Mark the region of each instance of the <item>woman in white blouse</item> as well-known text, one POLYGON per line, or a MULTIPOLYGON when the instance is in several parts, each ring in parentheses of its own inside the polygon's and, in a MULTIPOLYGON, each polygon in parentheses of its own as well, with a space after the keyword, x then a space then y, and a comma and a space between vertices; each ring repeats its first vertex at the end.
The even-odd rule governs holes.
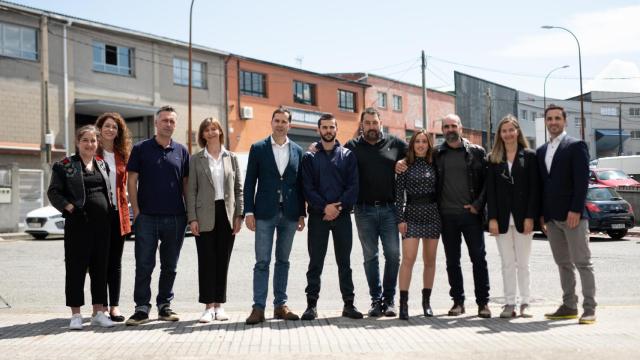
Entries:
POLYGON ((224 148, 224 134, 220 122, 212 118, 205 118, 200 125, 197 138, 202 150, 190 158, 187 200, 188 220, 192 232, 195 236, 198 254, 199 302, 205 304, 205 309, 199 322, 209 322, 213 320, 227 320, 222 304, 226 302, 227 274, 235 236, 241 228, 243 208, 243 189, 237 156, 224 148))

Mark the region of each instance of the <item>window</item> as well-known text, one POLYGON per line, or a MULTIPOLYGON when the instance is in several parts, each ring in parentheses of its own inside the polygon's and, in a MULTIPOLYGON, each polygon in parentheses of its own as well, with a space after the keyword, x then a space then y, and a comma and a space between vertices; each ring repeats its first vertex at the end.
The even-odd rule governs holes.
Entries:
POLYGON ((402 111, 402 97, 397 95, 393 95, 393 110, 396 111, 402 111))
MULTIPOLYGON (((174 84, 188 86, 188 75, 189 63, 188 59, 173 58, 173 78, 174 84)), ((206 64, 202 62, 192 60, 192 86, 199 88, 206 88, 206 64)))
POLYGON ((519 120, 527 120, 528 115, 528 111, 523 109, 522 111, 521 109, 521 119, 519 120))
POLYGON ((386 109, 387 107, 387 94, 383 92, 378 92, 377 95, 377 105, 379 108, 383 108, 386 109))
POLYGON ((533 112, 532 110, 532 120, 535 121, 537 117, 537 112, 533 112))
POLYGON ((264 74, 260 73, 245 71, 240 70, 240 88, 241 94, 246 95, 261 97, 266 97, 266 77, 264 74))
POLYGON ((294 81, 293 86, 293 98, 294 102, 303 104, 312 105, 316 104, 316 84, 305 83, 300 81, 294 81))
POLYGON ((615 107, 601 107, 600 111, 601 115, 606 116, 618 116, 618 109, 615 107))
POLYGON ((353 92, 342 90, 338 90, 338 106, 340 110, 345 111, 351 112, 355 112, 355 93, 353 92))
POLYGON ((38 60, 37 39, 37 34, 36 29, 13 25, 2 23, 0 23, 0 55, 31 60, 38 60))
POLYGON ((128 76, 133 76, 133 49, 126 47, 117 46, 98 42, 93 42, 93 69, 96 71, 128 76))
POLYGON ((640 108, 629 108, 629 115, 635 117, 640 117, 640 108))
POLYGON ((632 130, 631 129, 630 134, 631 139, 640 139, 640 130, 632 130))

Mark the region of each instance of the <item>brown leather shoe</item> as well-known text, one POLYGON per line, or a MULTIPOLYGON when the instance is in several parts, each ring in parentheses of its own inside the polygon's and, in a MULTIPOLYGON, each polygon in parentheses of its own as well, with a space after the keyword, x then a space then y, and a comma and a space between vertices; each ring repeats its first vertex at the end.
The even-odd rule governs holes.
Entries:
POLYGON ((292 320, 299 320, 299 316, 291 311, 286 304, 281 306, 274 307, 274 311, 273 315, 275 319, 292 320))
POLYGON ((450 310, 448 312, 448 316, 461 316, 459 315, 465 314, 465 308, 463 304, 459 303, 454 303, 454 304, 450 310))
POLYGON ((254 325, 265 321, 264 310, 259 309, 254 307, 250 315, 246 320, 245 323, 248 325, 254 325))

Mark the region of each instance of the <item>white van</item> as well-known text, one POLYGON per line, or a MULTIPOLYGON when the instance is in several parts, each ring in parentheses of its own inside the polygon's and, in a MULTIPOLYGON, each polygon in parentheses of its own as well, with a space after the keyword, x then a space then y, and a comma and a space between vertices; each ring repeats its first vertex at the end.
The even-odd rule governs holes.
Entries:
POLYGON ((610 168, 619 169, 623 171, 627 174, 637 179, 640 179, 640 155, 632 155, 628 156, 605 157, 595 160, 595 164, 597 168, 610 168))

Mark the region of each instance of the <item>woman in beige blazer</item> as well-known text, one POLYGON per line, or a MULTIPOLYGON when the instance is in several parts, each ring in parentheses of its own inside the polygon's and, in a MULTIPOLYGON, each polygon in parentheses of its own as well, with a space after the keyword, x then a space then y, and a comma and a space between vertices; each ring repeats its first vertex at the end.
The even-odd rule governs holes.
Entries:
POLYGON ((199 291, 199 302, 205 303, 205 309, 199 322, 209 322, 213 320, 228 320, 221 304, 226 302, 227 273, 235 236, 241 228, 243 219, 243 187, 237 156, 224 148, 224 135, 220 121, 207 117, 200 125, 197 138, 200 146, 204 149, 190 158, 187 200, 188 220, 192 232, 196 238, 198 257, 199 291))

